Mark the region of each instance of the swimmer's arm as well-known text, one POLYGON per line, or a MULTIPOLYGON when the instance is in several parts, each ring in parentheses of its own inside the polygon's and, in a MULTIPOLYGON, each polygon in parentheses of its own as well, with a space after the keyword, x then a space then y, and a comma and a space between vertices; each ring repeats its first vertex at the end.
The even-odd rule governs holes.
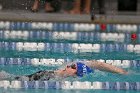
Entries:
POLYGON ((111 72, 114 73, 123 74, 127 74, 128 72, 121 68, 119 68, 115 66, 105 63, 101 62, 98 62, 94 60, 92 61, 87 61, 87 64, 88 66, 93 68, 96 69, 103 71, 111 72))

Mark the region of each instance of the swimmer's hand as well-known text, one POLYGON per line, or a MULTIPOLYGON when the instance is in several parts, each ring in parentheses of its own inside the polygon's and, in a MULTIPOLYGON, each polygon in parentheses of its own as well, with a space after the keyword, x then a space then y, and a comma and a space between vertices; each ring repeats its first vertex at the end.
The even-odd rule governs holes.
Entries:
POLYGON ((129 73, 127 71, 123 70, 119 73, 122 74, 127 75, 129 73))

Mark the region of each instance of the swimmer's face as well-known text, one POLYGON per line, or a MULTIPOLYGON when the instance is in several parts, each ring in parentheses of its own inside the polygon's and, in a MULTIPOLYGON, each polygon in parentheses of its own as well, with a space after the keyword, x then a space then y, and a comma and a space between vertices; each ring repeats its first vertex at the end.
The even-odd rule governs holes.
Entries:
POLYGON ((67 65, 64 70, 65 73, 69 76, 75 76, 77 71, 76 66, 76 64, 71 64, 73 65, 67 65))

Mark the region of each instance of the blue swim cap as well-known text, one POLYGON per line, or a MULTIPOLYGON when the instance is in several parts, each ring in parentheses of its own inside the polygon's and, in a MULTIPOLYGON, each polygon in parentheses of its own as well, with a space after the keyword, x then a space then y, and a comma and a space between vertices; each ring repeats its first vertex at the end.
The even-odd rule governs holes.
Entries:
POLYGON ((86 74, 93 73, 94 72, 92 68, 89 67, 83 63, 79 62, 77 62, 77 74, 76 72, 77 76, 81 77, 86 74))

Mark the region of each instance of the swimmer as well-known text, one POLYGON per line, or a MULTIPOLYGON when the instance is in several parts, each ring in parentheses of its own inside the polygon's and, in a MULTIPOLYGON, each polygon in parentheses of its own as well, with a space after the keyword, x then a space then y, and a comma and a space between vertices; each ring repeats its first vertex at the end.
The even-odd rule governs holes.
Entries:
POLYGON ((5 79, 15 80, 28 81, 44 80, 48 80, 59 77, 61 78, 72 77, 74 76, 75 78, 75 76, 82 77, 85 75, 87 75, 91 73, 94 73, 94 70, 97 69, 103 71, 105 71, 113 73, 123 74, 127 74, 127 71, 126 71, 121 68, 119 68, 115 66, 105 63, 101 62, 98 62, 94 60, 91 61, 81 62, 82 61, 78 62, 74 62, 70 64, 66 65, 66 67, 62 69, 51 71, 43 70, 45 71, 39 71, 30 75, 18 76, 11 74, 8 73, 4 71, 0 72, 0 80, 5 79))

